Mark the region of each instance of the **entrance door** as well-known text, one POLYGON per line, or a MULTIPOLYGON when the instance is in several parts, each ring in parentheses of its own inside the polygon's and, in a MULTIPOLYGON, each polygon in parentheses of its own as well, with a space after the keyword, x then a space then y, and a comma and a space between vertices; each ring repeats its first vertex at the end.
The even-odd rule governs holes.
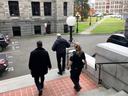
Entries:
POLYGON ((52 33, 51 32, 50 29, 50 25, 47 25, 46 32, 48 34, 52 33))
POLYGON ((35 35, 36 34, 41 34, 41 26, 34 26, 35 35))
POLYGON ((64 33, 68 33, 68 25, 64 25, 64 33))
POLYGON ((21 36, 21 32, 20 27, 15 27, 11 28, 13 29, 13 36, 21 36))

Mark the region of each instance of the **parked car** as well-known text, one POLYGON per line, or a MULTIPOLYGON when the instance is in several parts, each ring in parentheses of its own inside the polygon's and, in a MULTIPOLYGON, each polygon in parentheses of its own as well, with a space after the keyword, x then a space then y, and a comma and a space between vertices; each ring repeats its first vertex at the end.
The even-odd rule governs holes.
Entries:
POLYGON ((5 35, 6 38, 9 43, 10 43, 10 39, 9 35, 5 35))
POLYGON ((107 41, 108 42, 114 43, 120 45, 127 47, 128 47, 128 39, 123 35, 125 34, 114 34, 110 36, 107 41))
POLYGON ((111 18, 120 18, 122 16, 120 15, 110 15, 111 18))
POLYGON ((6 59, 6 55, 4 54, 0 54, 0 74, 3 73, 6 69, 7 71, 8 65, 8 60, 6 59))
POLYGON ((101 13, 100 13, 96 16, 99 17, 103 17, 105 16, 101 13))
POLYGON ((97 17, 98 13, 94 14, 93 13, 92 17, 97 17))
POLYGON ((3 51, 3 48, 6 48, 9 44, 10 41, 9 36, 6 35, 5 37, 3 34, 0 34, 0 52, 3 51))
POLYGON ((117 15, 117 18, 121 18, 121 15, 117 15))
POLYGON ((110 15, 111 18, 116 18, 118 16, 116 15, 110 15))

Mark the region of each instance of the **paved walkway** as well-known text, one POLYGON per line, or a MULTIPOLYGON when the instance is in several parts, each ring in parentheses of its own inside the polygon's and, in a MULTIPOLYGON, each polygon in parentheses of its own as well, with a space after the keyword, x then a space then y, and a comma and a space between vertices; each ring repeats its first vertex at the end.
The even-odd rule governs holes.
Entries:
MULTIPOLYGON (((66 70, 64 74, 61 76, 57 74, 58 70, 59 69, 54 69, 50 71, 49 72, 45 77, 45 81, 44 85, 43 94, 42 96, 74 96, 91 90, 100 87, 96 84, 89 78, 84 74, 82 73, 80 76, 80 84, 82 88, 80 92, 76 92, 74 88, 73 89, 74 85, 70 79, 70 72, 66 70)), ((26 75, 18 77, 5 80, 1 81, 0 82, 0 96, 38 96, 38 92, 35 85, 34 80, 29 73, 28 75, 26 75)), ((105 17, 105 18, 95 24, 81 33, 79 34, 91 34, 90 32, 101 23, 108 17, 105 17)))
POLYGON ((96 27, 102 23, 107 17, 104 17, 104 18, 93 25, 89 27, 89 28, 84 31, 78 34, 91 34, 91 31, 96 27))
MULTIPOLYGON (((41 96, 73 96, 86 92, 99 87, 97 84, 96 84, 89 78, 84 74, 82 73, 80 76, 80 84, 82 88, 79 92, 76 92, 74 88, 73 89, 74 85, 70 79, 70 77, 69 76, 62 78, 50 81, 44 83, 43 95, 41 96)), ((38 92, 36 86, 34 85, 30 86, 24 88, 18 89, 11 91, 3 93, 0 94, 0 96, 38 96, 38 92)))

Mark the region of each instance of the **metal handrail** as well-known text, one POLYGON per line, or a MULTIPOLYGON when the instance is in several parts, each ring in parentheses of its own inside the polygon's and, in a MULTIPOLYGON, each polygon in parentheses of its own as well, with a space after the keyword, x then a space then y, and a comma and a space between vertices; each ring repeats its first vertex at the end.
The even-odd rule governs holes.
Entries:
POLYGON ((97 65, 99 65, 99 75, 98 84, 102 84, 102 79, 100 79, 101 69, 101 65, 106 64, 120 64, 124 63, 124 64, 128 63, 128 62, 106 62, 102 63, 96 63, 95 66, 95 71, 97 71, 97 65))

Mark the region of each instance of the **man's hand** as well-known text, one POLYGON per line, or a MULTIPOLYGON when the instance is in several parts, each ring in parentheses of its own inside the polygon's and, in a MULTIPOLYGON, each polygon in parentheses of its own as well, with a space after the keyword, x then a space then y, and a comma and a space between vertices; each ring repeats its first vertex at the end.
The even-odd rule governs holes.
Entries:
POLYGON ((87 64, 85 64, 85 69, 87 69, 87 64))
POLYGON ((69 67, 67 67, 67 70, 69 70, 69 67))
POLYGON ((52 68, 49 68, 49 72, 51 69, 52 68))

